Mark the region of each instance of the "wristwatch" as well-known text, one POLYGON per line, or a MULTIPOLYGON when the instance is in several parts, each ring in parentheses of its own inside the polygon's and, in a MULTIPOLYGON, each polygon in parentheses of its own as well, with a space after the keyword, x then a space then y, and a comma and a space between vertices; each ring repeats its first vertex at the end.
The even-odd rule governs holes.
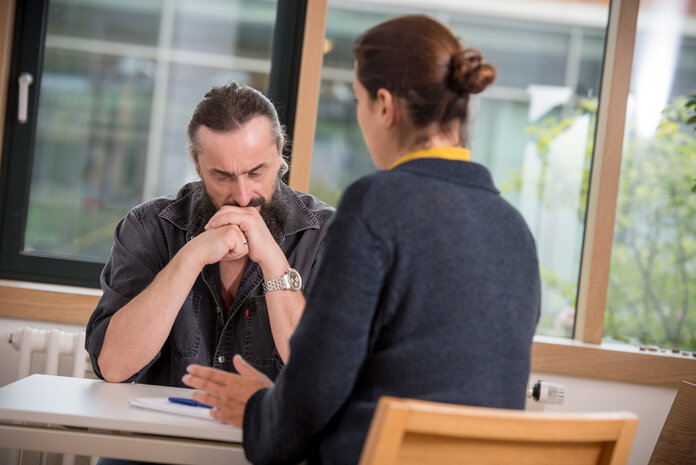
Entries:
POLYGON ((298 271, 290 267, 281 277, 263 283, 264 294, 276 290, 289 290, 298 291, 301 289, 302 281, 301 276, 298 271))

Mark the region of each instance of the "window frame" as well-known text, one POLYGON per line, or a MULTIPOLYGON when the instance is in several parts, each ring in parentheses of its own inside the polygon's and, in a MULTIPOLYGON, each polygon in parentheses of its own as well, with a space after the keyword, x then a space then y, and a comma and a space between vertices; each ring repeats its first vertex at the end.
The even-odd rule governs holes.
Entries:
POLYGON ((581 261, 573 339, 587 343, 602 343, 609 277, 621 167, 625 124, 640 0, 612 0, 610 4, 609 19, 606 36, 593 155, 592 159, 581 261))
MULTIPOLYGON (((536 336, 532 352, 532 371, 660 386, 677 387, 682 380, 696 381, 696 358, 678 354, 642 351, 636 347, 611 345, 601 342, 604 324, 604 316, 620 170, 626 107, 635 38, 639 0, 612 0, 610 7, 595 148, 592 167, 576 315, 576 330, 572 339, 536 336)), ((293 170, 290 177, 291 188, 307 190, 320 81, 321 51, 324 36, 327 0, 307 0, 306 23, 303 34, 305 44, 313 45, 303 49, 295 114, 302 121, 312 121, 311 130, 294 128, 293 170)), ((100 296, 100 291, 84 288, 0 280, 0 317, 9 317, 85 324, 100 296)), ((6 43, 0 54, 0 72, 7 63, 10 45, 6 43)), ((10 13, 14 4, 11 0, 0 8, 10 13)))
MULTIPOLYGON (((12 46, 8 59, 10 64, 6 90, 7 101, 2 109, 17 108, 18 90, 16 83, 21 72, 30 72, 35 78, 29 90, 28 120, 25 124, 18 124, 10 110, 2 124, 3 140, 0 175, 0 278, 99 288, 99 277, 104 265, 104 261, 56 256, 38 253, 27 254, 22 251, 27 218, 39 98, 50 0, 26 0, 21 2, 5 2, 9 13, 4 18, 14 18, 14 22, 8 20, 8 39, 12 46)), ((308 15, 307 0, 299 0, 291 2, 278 1, 272 46, 268 96, 279 109, 280 122, 292 132, 298 101, 300 73, 302 67, 305 20, 308 15)))
MULTIPOLYGON (((609 7, 609 15, 604 50, 595 140, 592 161, 579 278, 574 330, 572 340, 595 344, 602 343, 605 310, 620 175, 625 121, 632 67, 633 54, 640 0, 611 0, 609 7)), ((293 163, 311 167, 311 149, 293 153, 293 163)), ((309 168, 305 177, 298 177, 294 188, 305 191, 309 190, 309 168)))
POLYGON ((26 154, 33 153, 36 130, 36 114, 38 110, 39 94, 48 12, 48 2, 44 0, 27 0, 15 3, 14 33, 12 37, 11 62, 6 90, 6 113, 4 122, 2 167, 0 171, 0 190, 2 197, 0 204, 0 216, 2 223, 0 230, 0 276, 17 279, 28 279, 66 284, 86 284, 81 280, 65 276, 66 269, 79 276, 98 275, 103 265, 89 260, 70 260, 62 258, 49 258, 38 255, 26 255, 21 253, 28 207, 32 164, 31 158, 26 154), (11 109, 17 108, 18 98, 17 80, 21 72, 29 72, 35 77, 28 94, 28 118, 25 124, 17 124, 11 109), (22 50, 37 50, 33 53, 22 53, 22 50))

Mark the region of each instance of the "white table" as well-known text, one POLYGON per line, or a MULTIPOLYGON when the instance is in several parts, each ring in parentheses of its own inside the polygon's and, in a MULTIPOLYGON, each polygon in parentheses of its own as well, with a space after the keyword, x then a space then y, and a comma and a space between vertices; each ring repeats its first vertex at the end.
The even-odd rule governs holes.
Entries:
POLYGON ((42 375, 33 375, 0 388, 0 448, 30 450, 91 456, 97 456, 175 464, 247 464, 241 444, 242 432, 240 428, 209 420, 138 408, 127 405, 130 397, 190 397, 190 389, 137 384, 113 384, 98 380, 42 375))

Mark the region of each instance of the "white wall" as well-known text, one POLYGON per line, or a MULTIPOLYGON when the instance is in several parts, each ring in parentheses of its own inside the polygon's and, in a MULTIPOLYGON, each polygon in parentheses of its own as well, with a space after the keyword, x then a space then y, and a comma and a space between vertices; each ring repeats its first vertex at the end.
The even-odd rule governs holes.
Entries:
MULTIPOLYGON (((565 402, 561 405, 543 405, 532 401, 528 402, 528 408, 534 410, 579 412, 594 411, 631 411, 639 416, 640 422, 632 450, 628 465, 644 465, 648 462, 664 422, 677 392, 676 388, 659 387, 637 384, 565 376, 542 373, 532 373, 530 377, 530 386, 539 379, 564 385, 566 389, 565 402)), ((66 331, 84 330, 83 326, 6 318, 0 318, 0 387, 17 379, 19 353, 7 342, 9 335, 17 329, 26 326, 42 329, 56 328, 66 331)), ((32 373, 40 372, 43 365, 42 353, 32 359, 32 373)), ((69 376, 71 368, 71 360, 67 360, 59 367, 59 374, 69 376)), ((0 452, 0 461, 4 458, 0 452)))
POLYGON ((548 373, 532 373, 530 377, 530 386, 539 379, 564 385, 566 389, 564 404, 558 405, 544 405, 528 400, 528 408, 537 410, 567 412, 616 411, 629 411, 636 414, 640 421, 629 460, 628 465, 644 465, 648 462, 677 392, 677 388, 659 387, 639 384, 556 375, 548 373))

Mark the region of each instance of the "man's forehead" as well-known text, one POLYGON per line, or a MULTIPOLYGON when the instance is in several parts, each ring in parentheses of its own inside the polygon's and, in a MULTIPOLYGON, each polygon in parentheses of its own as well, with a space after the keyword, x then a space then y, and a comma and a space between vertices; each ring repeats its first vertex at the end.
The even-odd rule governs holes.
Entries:
POLYGON ((202 139, 208 139, 215 136, 230 136, 242 139, 247 139, 256 142, 264 142, 270 144, 276 145, 276 137, 272 122, 268 117, 261 115, 256 115, 238 127, 227 129, 215 129, 205 125, 201 125, 197 131, 197 136, 199 143, 202 139))
MULTIPOLYGON (((236 166, 233 171, 251 171, 256 166, 262 163, 272 163, 274 158, 280 156, 277 145, 263 126, 245 124, 242 128, 229 131, 215 131, 203 126, 199 127, 197 145, 199 158, 203 158, 206 164, 212 164, 216 165, 232 163, 236 166)), ((219 168, 229 172, 229 166, 226 168, 221 166, 219 168)))

